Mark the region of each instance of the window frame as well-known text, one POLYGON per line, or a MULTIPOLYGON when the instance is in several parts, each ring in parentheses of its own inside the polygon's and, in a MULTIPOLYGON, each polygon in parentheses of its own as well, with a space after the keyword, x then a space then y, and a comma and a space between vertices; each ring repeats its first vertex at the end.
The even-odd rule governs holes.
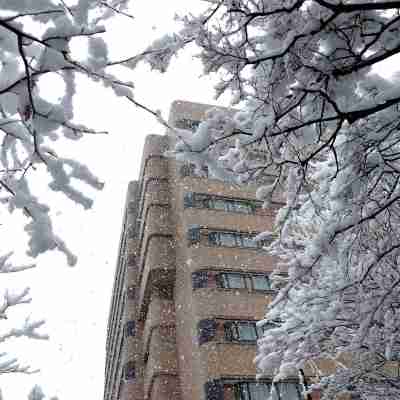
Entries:
POLYGON ((217 286, 221 289, 231 289, 235 290, 242 289, 246 289, 250 291, 256 291, 261 292, 272 291, 271 284, 268 274, 256 273, 252 273, 232 271, 224 271, 219 273, 218 272, 217 286), (240 276, 243 283, 243 287, 231 287, 229 280, 229 275, 234 276, 240 276), (264 289, 255 289, 255 277, 263 277, 268 284, 268 288, 264 289), (228 283, 228 287, 224 286, 224 283, 228 283))
POLYGON ((256 326, 257 322, 256 321, 240 320, 229 320, 224 322, 224 337, 226 341, 233 343, 255 343, 262 337, 264 330, 256 326), (249 339, 245 338, 241 337, 241 326, 246 327, 246 328, 251 327, 253 330, 252 335, 253 333, 254 338, 249 339))
POLYGON ((207 236, 209 245, 217 247, 241 248, 258 250, 263 249, 264 245, 262 241, 254 242, 254 246, 245 245, 245 240, 249 240, 253 235, 254 237, 258 234, 254 234, 243 232, 238 232, 232 231, 218 230, 208 229, 207 236), (224 244, 224 240, 228 239, 228 234, 232 239, 232 245, 227 244, 227 240, 224 244))
POLYGON ((257 209, 257 208, 261 208, 261 202, 256 200, 248 199, 235 198, 224 196, 220 196, 212 194, 205 193, 201 193, 193 192, 193 207, 195 208, 208 209, 217 211, 221 211, 233 213, 238 213, 248 215, 254 215, 257 209), (221 204, 222 201, 223 207, 217 206, 217 204, 221 204))
POLYGON ((187 238, 189 246, 200 244, 204 246, 217 247, 238 248, 254 250, 262 250, 272 242, 274 238, 262 240, 256 241, 253 239, 260 233, 256 232, 251 232, 233 231, 222 228, 216 228, 203 226, 196 224, 187 226, 187 238), (230 243, 226 240, 230 237, 230 243))
POLYGON ((125 337, 135 337, 136 335, 136 321, 134 320, 128 320, 125 322, 124 329, 124 333, 125 337))
POLYGON ((174 124, 176 128, 180 129, 189 130, 193 132, 197 130, 198 126, 200 125, 202 121, 200 120, 196 120, 189 118, 179 118, 181 119, 177 119, 174 124))
POLYGON ((235 399, 236 400, 257 400, 256 394, 252 388, 253 386, 262 385, 267 387, 268 393, 274 385, 276 395, 274 396, 273 400, 287 400, 281 396, 280 388, 281 384, 290 384, 295 385, 296 391, 298 396, 297 400, 302 400, 301 386, 298 381, 290 380, 285 381, 278 383, 274 383, 270 381, 256 381, 252 379, 235 379, 233 380, 227 379, 222 381, 222 385, 226 387, 227 386, 232 387, 235 399))
POLYGON ((123 369, 123 373, 124 381, 128 381, 136 379, 136 366, 134 361, 127 361, 124 366, 123 369))
MULTIPOLYGON (((189 201, 185 202, 185 208, 193 208, 210 209, 218 211, 232 212, 237 213, 251 215, 256 214, 257 210, 262 209, 263 205, 262 201, 255 199, 243 198, 226 196, 209 193, 188 191, 184 193, 184 197, 188 197, 189 201), (213 204, 216 201, 220 201, 224 202, 225 207, 214 207, 213 204)), ((272 201, 268 209, 275 212, 281 207, 285 206, 285 202, 272 201)), ((189 167, 193 170, 189 171, 185 174, 190 175, 194 173, 195 165, 191 163, 192 164, 184 164, 189 167)), ((208 168, 204 166, 205 171, 203 172, 208 173, 208 168)))

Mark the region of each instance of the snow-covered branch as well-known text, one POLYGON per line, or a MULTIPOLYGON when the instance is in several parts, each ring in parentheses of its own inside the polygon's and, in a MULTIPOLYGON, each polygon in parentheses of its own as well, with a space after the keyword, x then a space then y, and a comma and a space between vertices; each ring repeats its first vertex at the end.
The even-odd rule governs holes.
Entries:
POLYGON ((10 262, 8 261, 11 256, 12 256, 13 252, 10 252, 2 256, 0 256, 0 273, 6 273, 24 271, 22 270, 30 269, 35 267, 35 264, 18 265, 18 266, 14 265, 10 262))
MULTIPOLYGON (((38 169, 46 171, 50 180, 49 189, 62 194, 67 198, 86 209, 90 208, 93 202, 86 192, 79 189, 79 182, 98 190, 102 190, 103 184, 81 161, 65 157, 62 153, 62 140, 76 141, 88 134, 105 134, 104 130, 96 130, 75 121, 74 108, 75 99, 82 93, 76 78, 82 76, 113 91, 116 96, 133 100, 133 83, 119 78, 114 72, 116 64, 122 68, 132 68, 130 64, 112 60, 108 53, 110 21, 114 18, 127 18, 134 23, 133 17, 128 12, 128 0, 56 0, 26 1, 2 0, 0 6, 0 204, 2 214, 18 212, 26 217, 25 230, 28 236, 27 255, 33 258, 50 250, 57 250, 65 254, 68 265, 75 265, 77 257, 54 231, 51 216, 51 208, 35 191, 33 172, 38 169), (62 84, 50 95, 46 94, 46 80, 62 78, 62 84), (75 53, 72 42, 81 44, 80 48, 87 48, 87 54, 75 53)), ((0 373, 23 372, 32 372, 30 368, 22 365, 12 356, 5 353, 7 341, 12 338, 47 339, 39 330, 44 322, 27 320, 21 327, 14 327, 0 333, 1 354, 0 359, 0 373)), ((5 327, 9 321, 5 321, 12 307, 30 302, 29 288, 17 293, 3 288, 4 292, 0 304, 0 319, 5 327)), ((33 268, 35 263, 20 265, 11 262, 12 251, 3 255, 4 247, 0 256, 0 273, 11 273, 33 268)), ((37 391, 30 396, 30 400, 40 400, 43 396, 37 391)), ((126 59, 134 59, 136 55, 127 47, 126 59)), ((134 100, 134 104, 150 111, 147 107, 134 100)))
MULTIPOLYGON (((32 321, 27 317, 22 325, 23 326, 10 328, 0 333, 0 345, 3 349, 7 341, 12 338, 19 338, 23 337, 31 339, 39 339, 41 340, 48 339, 48 335, 37 330, 42 327, 45 322, 44 320, 32 321)), ((0 307, 0 319, 7 319, 7 312, 13 307, 22 304, 27 304, 31 302, 31 299, 29 295, 29 288, 27 288, 17 293, 12 293, 8 290, 5 290, 0 307)), ((0 353, 0 374, 9 373, 33 373, 37 371, 31 369, 30 365, 21 365, 17 357, 16 358, 4 351, 0 353)))
POLYGON ((1 143, 0 162, 0 204, 8 211, 19 209, 28 217, 26 231, 30 236, 30 247, 28 254, 35 256, 48 250, 57 249, 65 253, 70 264, 75 264, 76 258, 61 239, 54 234, 49 213, 50 207, 42 202, 32 193, 29 173, 42 163, 53 179, 50 188, 57 191, 86 208, 91 207, 92 201, 73 185, 76 178, 100 190, 102 185, 83 164, 64 158, 54 150, 52 142, 62 138, 77 140, 88 134, 106 133, 74 122, 73 99, 79 95, 79 90, 76 86, 76 75, 82 75, 113 90, 115 95, 133 99, 133 83, 121 80, 111 72, 110 67, 117 65, 130 68, 129 63, 122 63, 110 60, 105 35, 111 18, 117 16, 127 17, 128 0, 80 0, 73 5, 47 0, 38 3, 7 0, 2 2, 0 21, 1 44, 0 49, 0 139, 1 143), (64 79, 64 88, 56 102, 46 99, 40 89, 45 75, 64 79), (71 40, 81 40, 88 48, 87 58, 82 59, 82 55, 76 56, 70 46, 71 40), (45 29, 38 29, 39 24, 45 29))

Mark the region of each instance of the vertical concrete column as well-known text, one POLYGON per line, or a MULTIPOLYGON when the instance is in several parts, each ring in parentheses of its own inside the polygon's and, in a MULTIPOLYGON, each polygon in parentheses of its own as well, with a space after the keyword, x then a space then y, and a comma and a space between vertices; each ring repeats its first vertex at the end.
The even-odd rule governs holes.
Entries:
POLYGON ((122 374, 123 385, 120 395, 120 399, 125 400, 142 400, 143 396, 142 387, 141 359, 140 357, 141 351, 138 336, 140 329, 137 318, 137 277, 138 273, 137 268, 138 241, 137 232, 140 191, 140 186, 138 182, 129 182, 126 204, 126 248, 125 252, 126 266, 124 285, 125 306, 123 312, 123 325, 122 374))
POLYGON ((143 251, 143 234, 146 223, 145 219, 147 214, 146 202, 149 183, 157 183, 159 178, 165 178, 166 171, 163 167, 164 162, 162 156, 167 146, 167 141, 162 137, 152 135, 146 138, 141 170, 141 178, 139 183, 133 182, 128 186, 127 205, 127 214, 126 235, 127 239, 126 254, 125 297, 126 295, 123 317, 124 328, 123 365, 122 373, 124 382, 120 397, 124 400, 143 400, 143 353, 142 346, 143 322, 138 320, 138 287, 140 283, 140 258, 143 251))

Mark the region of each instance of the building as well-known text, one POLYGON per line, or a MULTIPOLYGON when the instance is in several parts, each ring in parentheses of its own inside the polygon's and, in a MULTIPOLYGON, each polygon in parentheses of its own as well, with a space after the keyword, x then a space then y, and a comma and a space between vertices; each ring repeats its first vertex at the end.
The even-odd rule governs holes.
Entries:
MULTIPOLYGON (((257 339, 261 333, 255 322, 263 317, 267 303, 273 294, 268 277, 274 266, 274 259, 251 239, 261 231, 271 228, 276 209, 263 209, 254 196, 254 188, 241 188, 213 179, 195 176, 190 166, 180 164, 162 156, 173 139, 167 135, 162 136, 152 135, 146 138, 139 181, 133 182, 129 185, 108 327, 104 400, 168 400, 259 400, 269 398, 271 382, 267 379, 256 383, 254 359, 257 339)), ((193 130, 210 106, 178 101, 172 105, 170 125, 193 130)), ((294 380, 276 385, 275 400, 297 400, 301 398, 299 384, 294 380)))

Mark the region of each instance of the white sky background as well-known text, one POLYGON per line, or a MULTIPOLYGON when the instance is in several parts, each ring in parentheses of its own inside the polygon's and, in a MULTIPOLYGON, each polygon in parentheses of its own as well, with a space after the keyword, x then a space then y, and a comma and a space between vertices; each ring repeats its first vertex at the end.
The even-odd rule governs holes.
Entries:
MULTIPOLYGON (((95 200, 93 208, 88 211, 59 195, 47 190, 48 178, 38 170, 35 177, 36 189, 45 196, 43 200, 51 205, 55 230, 79 257, 78 263, 74 268, 67 267, 65 257, 56 252, 37 258, 38 266, 35 270, 0 276, 3 286, 20 287, 31 286, 32 305, 22 306, 9 315, 9 321, 1 325, 2 330, 8 324, 22 323, 25 316, 31 315, 33 319, 47 319, 45 330, 51 336, 49 341, 41 342, 21 339, 6 343, 5 349, 19 356, 21 361, 41 370, 38 374, 0 376, 0 387, 6 400, 25 399, 34 383, 41 385, 47 396, 57 395, 62 400, 82 398, 89 400, 101 400, 103 393, 103 383, 106 328, 121 226, 124 201, 128 182, 138 178, 144 137, 151 133, 164 134, 164 129, 153 117, 136 108, 126 100, 115 98, 110 92, 94 84, 82 83, 75 110, 76 118, 94 128, 110 131, 108 136, 89 136, 77 142, 62 142, 57 148, 61 155, 75 158, 87 164, 93 172, 106 183, 102 192, 89 191, 95 200)), ((161 111, 166 118, 171 102, 178 99, 215 104, 213 97, 213 84, 209 78, 200 79, 201 71, 200 63, 189 55, 183 55, 169 72, 161 75, 144 67, 124 77, 136 83, 135 95, 137 100, 161 111)), ((174 27, 173 19, 174 13, 197 9, 199 0, 170 0, 154 2, 146 1, 132 1, 131 13, 135 15, 135 21, 119 17, 112 26, 112 56, 117 60, 142 49, 154 38, 174 27)), ((0 226, 0 252, 11 249, 17 250, 13 260, 25 261, 26 236, 23 230, 23 219, 13 216, 6 225, 0 226)), ((52 82, 50 91, 58 89, 52 82)))

